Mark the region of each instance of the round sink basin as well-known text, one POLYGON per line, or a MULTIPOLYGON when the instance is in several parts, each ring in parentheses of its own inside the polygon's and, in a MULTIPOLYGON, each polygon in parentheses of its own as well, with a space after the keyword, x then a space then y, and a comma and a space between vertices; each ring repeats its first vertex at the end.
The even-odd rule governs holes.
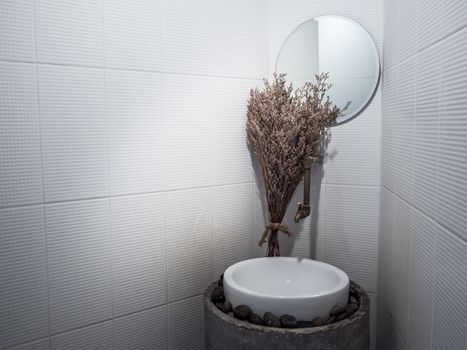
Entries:
POLYGON ((231 266, 224 272, 224 291, 226 298, 234 307, 240 305, 247 305, 257 314, 261 317, 267 310, 278 316, 285 314, 293 315, 298 320, 311 320, 316 317, 328 318, 330 309, 337 303, 347 304, 349 292, 349 279, 346 273, 331 265, 313 260, 288 257, 267 257, 245 260, 231 266))

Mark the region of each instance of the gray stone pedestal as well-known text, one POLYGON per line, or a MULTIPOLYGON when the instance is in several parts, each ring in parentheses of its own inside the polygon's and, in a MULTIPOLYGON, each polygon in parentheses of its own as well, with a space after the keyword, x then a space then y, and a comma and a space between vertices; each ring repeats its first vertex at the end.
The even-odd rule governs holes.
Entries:
POLYGON ((206 328, 206 350, 315 350, 369 350, 369 298, 363 289, 354 283, 351 285, 358 291, 360 303, 359 309, 347 319, 325 326, 309 328, 286 329, 261 326, 238 320, 223 313, 211 302, 210 295, 217 282, 213 282, 206 291, 204 297, 206 328))

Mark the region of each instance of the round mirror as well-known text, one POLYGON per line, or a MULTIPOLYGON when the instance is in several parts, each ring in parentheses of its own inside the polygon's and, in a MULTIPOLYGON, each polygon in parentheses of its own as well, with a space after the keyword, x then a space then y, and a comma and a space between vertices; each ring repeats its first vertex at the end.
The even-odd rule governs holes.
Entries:
POLYGON ((380 72, 379 58, 376 46, 369 33, 357 23, 344 17, 327 15, 306 21, 294 30, 288 37, 282 46, 277 59, 276 68, 276 73, 286 73, 289 81, 296 87, 301 86, 305 81, 315 81, 315 74, 329 72, 328 82, 333 85, 328 92, 331 99, 336 105, 342 108, 350 101, 350 105, 343 116, 339 117, 334 125, 340 125, 358 116, 370 103, 378 87, 380 72))

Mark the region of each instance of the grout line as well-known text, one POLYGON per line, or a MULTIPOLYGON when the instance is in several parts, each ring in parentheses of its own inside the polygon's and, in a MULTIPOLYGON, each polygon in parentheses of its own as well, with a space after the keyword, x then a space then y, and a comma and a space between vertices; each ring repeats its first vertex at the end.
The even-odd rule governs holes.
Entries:
MULTIPOLYGON (((210 197, 210 222, 209 226, 211 237, 211 242, 210 242, 212 257, 212 271, 211 278, 214 282, 216 278, 216 239, 214 209, 214 191, 213 187, 215 182, 214 159, 214 108, 213 98, 214 92, 214 88, 213 77, 209 81, 209 92, 210 98, 209 102, 210 124, 210 174, 211 178, 210 197)), ((209 50, 210 54, 209 61, 210 72, 212 75, 214 71, 213 56, 214 51, 213 48, 213 24, 214 2, 211 0, 209 2, 209 50)))
POLYGON ((168 229, 167 208, 167 197, 164 193, 164 209, 163 207, 164 213, 164 230, 165 252, 165 288, 166 294, 165 301, 165 305, 168 305, 169 301, 169 275, 168 256, 169 258, 168 249, 168 229))
POLYGON ((50 348, 50 337, 48 336, 42 336, 44 337, 36 338, 32 339, 25 342, 24 341, 22 342, 16 343, 13 345, 8 346, 4 348, 0 346, 0 350, 14 350, 18 348, 26 345, 30 345, 33 343, 38 342, 42 340, 48 340, 49 350, 50 348))
POLYGON ((327 182, 324 184, 322 184, 322 186, 335 187, 342 187, 359 188, 374 189, 378 189, 379 187, 377 184, 373 185, 352 184, 350 183, 331 183, 327 182))
MULTIPOLYGON (((45 202, 44 159, 43 153, 44 149, 43 142, 41 110, 40 95, 39 72, 39 67, 37 63, 33 63, 35 68, 36 84, 37 108, 39 143, 41 171, 42 202, 41 204, 44 234, 44 246, 46 278, 46 286, 47 290, 46 295, 47 300, 48 342, 49 347, 51 347, 51 325, 50 302, 50 287, 49 268, 48 229, 46 211, 45 205, 43 203, 45 202)), ((37 59, 37 12, 36 3, 34 0, 33 5, 34 50, 35 61, 37 59)))
POLYGON ((108 217, 108 225, 110 240, 110 251, 111 289, 112 321, 112 346, 115 350, 116 345, 115 318, 115 272, 113 238, 114 227, 113 226, 112 213, 111 186, 110 157, 110 144, 108 102, 107 77, 107 69, 105 43, 105 25, 104 2, 103 0, 100 1, 101 9, 102 31, 102 36, 103 40, 102 44, 103 66, 104 82, 103 80, 104 94, 104 111, 105 131, 107 176, 108 210, 109 208, 108 217))
POLYGON ((264 78, 260 77, 253 78, 251 77, 243 77, 224 75, 213 74, 191 73, 181 73, 173 71, 157 70, 152 70, 132 68, 128 68, 108 67, 107 68, 105 64, 101 65, 90 65, 76 64, 54 63, 42 61, 15 60, 3 58, 0 61, 0 62, 15 63, 34 64, 52 66, 64 67, 79 68, 102 69, 127 72, 134 72, 149 73, 171 75, 180 76, 187 77, 185 76, 194 77, 206 77, 223 79, 240 80, 256 82, 256 81, 260 81, 264 78))
MULTIPOLYGON (((4 348, 0 348, 0 350, 11 350, 18 346, 25 345, 38 341, 49 338, 53 336, 53 337, 72 332, 84 329, 90 327, 102 324, 103 323, 114 321, 115 319, 119 319, 145 312, 152 310, 159 309, 167 308, 168 304, 161 304, 159 305, 150 307, 138 310, 137 311, 120 315, 114 318, 105 319, 84 325, 74 328, 69 329, 55 333, 49 335, 51 336, 37 338, 30 340, 26 342, 18 343, 9 347, 4 348)), ((198 293, 197 295, 182 299, 172 302, 172 304, 181 302, 186 300, 193 299, 200 296, 198 293)))
POLYGON ((248 182, 243 182, 223 184, 214 185, 189 187, 185 188, 167 190, 163 190, 143 192, 138 192, 125 194, 104 196, 87 197, 81 198, 62 200, 49 201, 29 203, 27 204, 20 204, 0 207, 0 210, 7 209, 28 207, 32 206, 41 205, 49 205, 67 203, 93 200, 118 198, 134 196, 140 196, 156 194, 189 191, 203 189, 215 188, 230 187, 239 185, 244 184, 250 184, 254 181, 246 181, 248 182))
POLYGON ((384 185, 381 185, 383 189, 389 192, 399 200, 405 203, 410 207, 420 214, 424 217, 435 223, 455 237, 463 242, 467 243, 467 241, 456 233, 452 231, 446 226, 437 220, 437 219, 430 216, 418 208, 412 203, 409 202, 403 198, 398 194, 394 192, 390 189, 384 185))
MULTIPOLYGON (((166 126, 166 99, 165 80, 162 75, 161 80, 161 96, 162 104, 161 108, 162 114, 162 141, 163 183, 164 189, 167 185, 167 167, 166 158, 167 133, 165 132, 166 126)), ((166 306, 169 302, 169 269, 168 262, 169 258, 168 249, 169 242, 168 241, 168 228, 167 191, 164 191, 164 213, 165 247, 165 268, 166 274, 165 279, 166 301, 166 306)), ((168 323, 168 306, 167 308, 167 325, 168 323)), ((163 42, 161 39, 161 49, 162 51, 163 42)), ((169 336, 169 329, 167 329, 167 336, 169 336)), ((163 5, 161 2, 161 13, 163 5)), ((161 34, 162 32, 162 24, 161 26, 161 34)))
POLYGON ((380 299, 384 309, 385 309, 386 313, 386 315, 388 315, 392 325, 407 349, 408 349, 407 343, 406 339, 402 336, 402 333, 399 328, 393 317, 392 313, 391 313, 389 308, 386 304, 386 302, 382 294, 380 299))
POLYGON ((467 25, 465 25, 447 34, 441 38, 422 49, 417 51, 410 55, 401 59, 397 60, 397 63, 394 64, 389 66, 383 67, 384 72, 385 72, 408 61, 414 57, 415 56, 421 54, 430 49, 434 46, 439 45, 440 45, 446 40, 460 32, 464 30, 464 29, 467 30, 467 25))
POLYGON ((439 244, 438 239, 439 235, 437 231, 434 234, 434 256, 432 262, 433 262, 431 287, 430 294, 431 298, 430 309, 430 348, 433 348, 434 329, 435 313, 435 287, 437 282, 436 278, 438 270, 438 248, 439 244))

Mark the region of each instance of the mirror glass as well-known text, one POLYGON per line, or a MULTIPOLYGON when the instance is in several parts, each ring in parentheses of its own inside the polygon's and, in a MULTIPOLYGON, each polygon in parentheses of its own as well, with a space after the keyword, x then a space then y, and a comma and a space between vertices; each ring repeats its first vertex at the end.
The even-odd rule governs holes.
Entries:
POLYGON ((361 113, 370 103, 378 86, 380 74, 379 58, 376 46, 372 38, 365 29, 355 22, 345 17, 327 15, 306 21, 294 30, 288 37, 282 46, 277 59, 276 73, 286 73, 289 81, 293 83, 294 87, 298 87, 307 81, 315 81, 315 74, 329 72, 328 82, 333 85, 328 92, 331 99, 338 107, 344 107, 349 100, 351 102, 344 115, 338 118, 336 126, 351 120, 361 113))

